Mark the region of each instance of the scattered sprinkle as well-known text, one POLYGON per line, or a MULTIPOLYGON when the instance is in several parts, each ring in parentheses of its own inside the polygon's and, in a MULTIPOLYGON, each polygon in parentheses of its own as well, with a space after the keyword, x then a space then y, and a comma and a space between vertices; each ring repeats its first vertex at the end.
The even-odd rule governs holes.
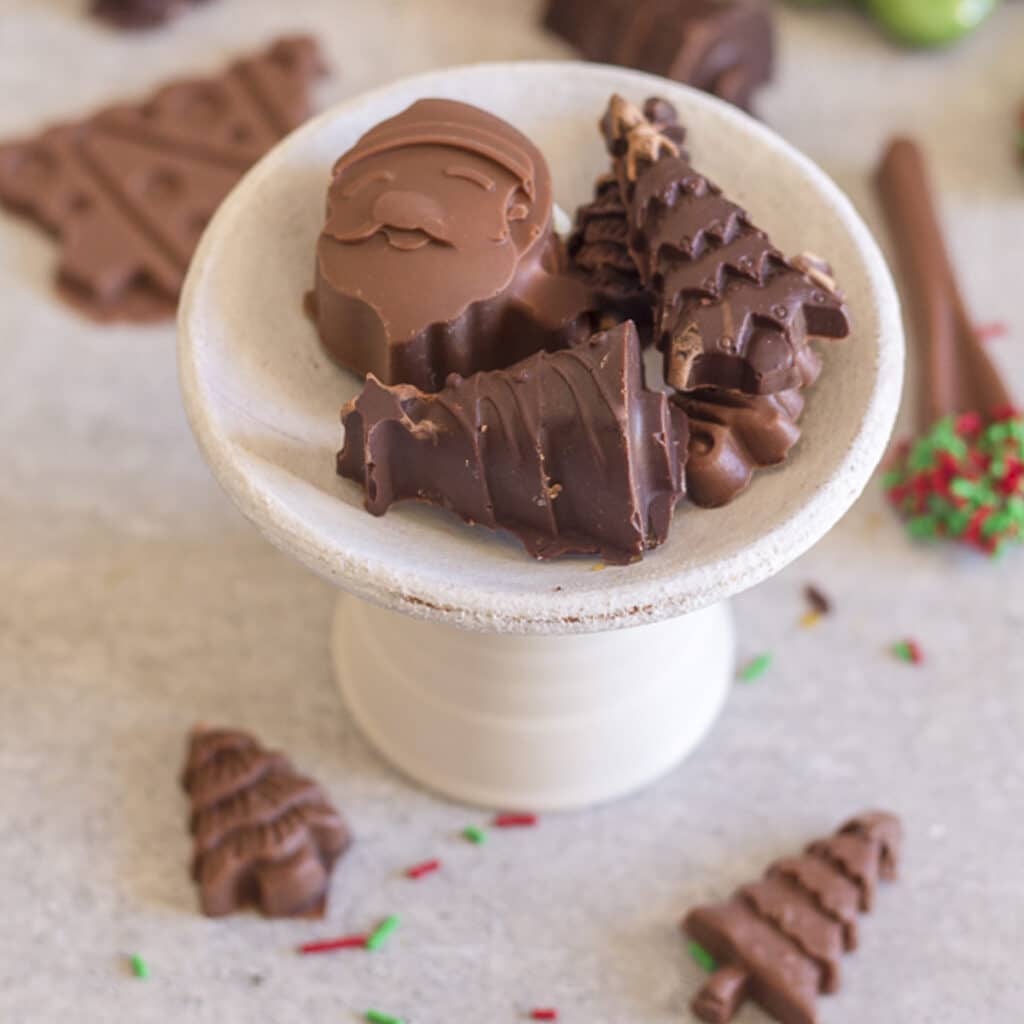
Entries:
POLYGON ((366 940, 365 945, 368 950, 375 951, 380 950, 399 926, 400 920, 397 915, 391 915, 382 922, 370 935, 366 940))
POLYGON ((688 943, 688 949, 692 958, 701 968, 712 974, 717 968, 716 962, 712 955, 699 944, 693 940, 688 943))
POLYGON ((482 829, 475 826, 469 826, 463 830, 462 835, 463 837, 474 844, 481 845, 486 842, 486 832, 482 829))
POLYGON ((557 1009, 551 1008, 538 1008, 531 1011, 529 1019, 541 1021, 555 1021, 559 1019, 559 1015, 557 1009))
POLYGON ((413 866, 407 869, 405 873, 408 878, 416 880, 439 870, 441 866, 441 861, 437 859, 433 859, 413 866))
POLYGON ((606 564, 602 562, 598 562, 591 567, 590 571, 594 572, 601 571, 607 568, 606 564))
POLYGON ((135 977, 141 979, 147 979, 150 973, 148 965, 144 958, 138 954, 134 954, 129 957, 132 971, 135 977))
POLYGON ((533 814, 515 813, 504 813, 496 816, 493 823, 494 827, 501 828, 532 827, 537 825, 538 821, 537 815, 533 814))
POLYGON ((365 1020, 371 1024, 403 1024, 402 1019, 372 1009, 366 1011, 365 1016, 365 1020))
POLYGON ((749 682, 754 681, 762 676, 770 667, 773 661, 773 655, 769 653, 763 653, 750 661, 739 671, 739 679, 744 682, 749 682))
POLYGON ((924 659, 922 651, 917 642, 911 639, 895 643, 891 650, 896 657, 906 662, 914 664, 918 664, 922 663, 924 659))
POLYGON ((912 444, 903 444, 898 450, 893 464, 882 480, 890 502, 906 520, 907 529, 914 539, 956 539, 995 557, 1011 543, 1024 539, 1024 421, 1014 409, 994 410, 991 422, 987 423, 976 412, 945 417, 912 444))
POLYGON ((975 333, 980 341, 985 342, 1003 337, 1009 333, 1008 325, 1004 322, 1000 321, 990 322, 991 323, 980 324, 975 327, 975 333))
POLYGON ((313 941, 300 946, 298 950, 300 954, 310 954, 345 949, 366 948, 368 941, 368 935, 352 935, 331 939, 313 941))
POLYGON ((814 610, 810 610, 801 617, 800 623, 801 627, 807 629, 812 628, 819 624, 822 618, 822 614, 814 610))
POLYGON ((820 615, 827 615, 831 613, 833 607, 831 599, 819 588, 812 583, 804 587, 804 595, 811 608, 820 615))

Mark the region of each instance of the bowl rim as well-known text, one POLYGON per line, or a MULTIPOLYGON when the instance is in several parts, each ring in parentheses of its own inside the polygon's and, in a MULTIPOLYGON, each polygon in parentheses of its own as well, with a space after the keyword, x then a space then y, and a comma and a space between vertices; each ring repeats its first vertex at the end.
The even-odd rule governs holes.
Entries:
POLYGON ((321 113, 280 142, 251 169, 221 205, 201 239, 187 275, 178 314, 178 376, 187 418, 202 454, 224 491, 272 543, 336 585, 358 596, 393 610, 470 629, 517 633, 581 633, 636 626, 692 612, 743 591, 769 578, 813 546, 835 525, 864 490, 887 447, 897 415, 902 388, 904 348, 900 307, 895 286, 879 246, 847 196, 818 166, 765 125, 715 97, 653 75, 612 66, 570 61, 518 61, 462 65, 405 77, 347 99, 321 113), (308 141, 357 109, 406 92, 430 95, 432 85, 462 75, 523 75, 587 76, 609 80, 606 92, 630 90, 673 97, 685 94, 687 103, 704 107, 797 167, 814 185, 850 237, 864 264, 879 323, 873 387, 853 441, 824 481, 793 514, 751 538, 751 543, 723 557, 661 577, 630 582, 628 571, 601 593, 601 601, 587 602, 565 590, 531 592, 529 608, 510 613, 499 589, 440 583, 389 567, 383 544, 380 559, 358 556, 323 537, 266 483, 246 470, 230 438, 219 430, 204 380, 199 327, 202 278, 217 255, 227 228, 259 186, 308 141))

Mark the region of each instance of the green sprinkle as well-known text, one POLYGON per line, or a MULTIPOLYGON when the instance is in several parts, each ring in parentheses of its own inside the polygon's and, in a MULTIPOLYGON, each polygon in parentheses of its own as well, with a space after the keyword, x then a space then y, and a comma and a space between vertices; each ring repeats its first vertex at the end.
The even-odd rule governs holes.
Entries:
POLYGON ((133 954, 130 958, 130 963, 134 976, 141 979, 145 979, 149 977, 149 970, 147 962, 138 954, 133 954))
POLYGON ((773 656, 769 653, 763 653, 752 660, 743 667, 739 673, 739 679, 744 682, 751 682, 761 677, 770 667, 773 661, 773 656))
POLYGON ((366 949, 373 951, 380 950, 399 926, 400 920, 397 915, 391 915, 382 922, 371 934, 366 942, 366 949))
POLYGON ((475 826, 469 826, 463 830, 462 835, 463 837, 474 844, 481 845, 486 842, 487 835, 483 829, 475 826))
POLYGON ((717 968, 717 963, 711 954, 695 941, 689 941, 688 948, 691 956, 696 963, 703 969, 709 973, 713 973, 717 968))
POLYGON ((892 646, 892 653, 898 658, 912 664, 915 660, 913 649, 908 642, 903 641, 897 643, 892 646))
POLYGON ((365 1016, 365 1020, 371 1024, 404 1024, 399 1018, 371 1009, 366 1011, 365 1016))

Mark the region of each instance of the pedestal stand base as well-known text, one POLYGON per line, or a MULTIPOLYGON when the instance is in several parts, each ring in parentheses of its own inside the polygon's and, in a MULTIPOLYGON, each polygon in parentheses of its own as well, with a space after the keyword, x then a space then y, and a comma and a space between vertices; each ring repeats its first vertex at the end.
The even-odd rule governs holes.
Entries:
POLYGON ((651 782, 679 762, 701 740, 722 707, 734 669, 734 639, 731 615, 723 603, 677 619, 629 629, 587 635, 541 636, 469 632, 404 616, 344 595, 339 600, 333 628, 333 655, 338 684, 359 727, 387 759, 417 782, 457 800, 493 808, 543 810, 576 808, 615 798, 651 782))

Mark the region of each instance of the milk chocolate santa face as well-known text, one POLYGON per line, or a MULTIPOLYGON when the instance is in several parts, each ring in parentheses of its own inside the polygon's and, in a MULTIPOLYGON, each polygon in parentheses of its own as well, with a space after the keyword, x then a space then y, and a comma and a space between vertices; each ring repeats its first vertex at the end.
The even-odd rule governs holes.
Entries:
POLYGON ((337 362, 359 373, 374 372, 384 383, 411 383, 427 391, 439 390, 450 371, 465 374, 506 366, 538 350, 563 348, 586 333, 587 287, 561 274, 559 244, 552 230, 552 191, 549 171, 538 149, 514 127, 486 112, 458 102, 428 98, 373 129, 336 163, 328 194, 326 223, 318 243, 314 308, 322 343, 337 362))

